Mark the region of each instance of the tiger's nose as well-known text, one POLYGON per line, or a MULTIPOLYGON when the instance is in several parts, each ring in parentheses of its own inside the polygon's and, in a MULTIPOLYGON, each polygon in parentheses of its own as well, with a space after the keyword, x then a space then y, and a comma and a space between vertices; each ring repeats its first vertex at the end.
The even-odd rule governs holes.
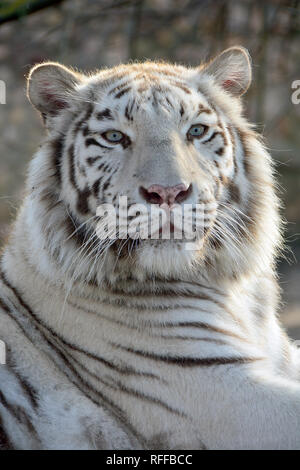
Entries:
POLYGON ((155 184, 150 186, 149 188, 140 187, 140 194, 148 203, 161 205, 164 204, 171 206, 175 203, 182 203, 188 198, 192 191, 192 184, 188 185, 184 183, 173 186, 164 186, 155 184))

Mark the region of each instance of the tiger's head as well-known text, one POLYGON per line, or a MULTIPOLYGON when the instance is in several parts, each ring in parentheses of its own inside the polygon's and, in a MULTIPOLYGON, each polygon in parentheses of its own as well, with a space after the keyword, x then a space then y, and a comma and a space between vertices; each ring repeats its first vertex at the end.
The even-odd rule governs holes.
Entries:
POLYGON ((259 256, 267 262, 271 261, 273 248, 277 241, 277 214, 274 202, 272 173, 269 158, 250 126, 243 117, 240 97, 249 87, 251 80, 251 67, 248 52, 239 46, 225 51, 209 63, 194 68, 155 62, 122 65, 87 76, 55 63, 45 63, 32 68, 28 80, 28 97, 42 115, 48 131, 47 139, 31 165, 29 185, 35 188, 35 196, 44 207, 36 216, 42 219, 51 254, 65 264, 69 258, 67 247, 72 243, 72 250, 81 251, 84 276, 96 276, 104 254, 110 270, 117 265, 122 272, 133 266, 135 270, 152 275, 173 276, 200 267, 233 274, 249 266, 250 258, 259 256), (112 237, 102 238, 97 235, 97 226, 103 222, 97 211, 99 207, 108 204, 120 215, 120 196, 126 197, 128 221, 138 230, 149 225, 149 216, 133 210, 138 205, 148 209, 160 207, 167 216, 167 222, 160 222, 158 236, 118 237, 118 230, 112 237), (182 219, 192 221, 193 233, 192 250, 189 235, 183 231, 181 238, 173 236, 178 227, 172 218, 173 211, 186 208, 182 219), (160 236, 164 223, 169 224, 170 236, 161 240, 160 236), (259 250, 265 243, 271 231, 272 239, 268 249, 259 250), (201 208, 200 215, 195 208, 201 208))

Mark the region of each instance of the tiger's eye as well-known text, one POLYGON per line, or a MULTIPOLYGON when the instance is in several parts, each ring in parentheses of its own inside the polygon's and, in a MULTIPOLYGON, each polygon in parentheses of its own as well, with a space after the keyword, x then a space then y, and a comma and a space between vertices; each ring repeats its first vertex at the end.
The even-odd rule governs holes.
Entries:
POLYGON ((124 137, 124 134, 121 132, 117 130, 109 130, 111 131, 104 132, 102 135, 106 140, 112 143, 118 143, 122 141, 124 137))
POLYGON ((200 137, 205 133, 207 128, 205 125, 198 124, 191 126, 191 127, 186 135, 190 138, 196 137, 200 137))

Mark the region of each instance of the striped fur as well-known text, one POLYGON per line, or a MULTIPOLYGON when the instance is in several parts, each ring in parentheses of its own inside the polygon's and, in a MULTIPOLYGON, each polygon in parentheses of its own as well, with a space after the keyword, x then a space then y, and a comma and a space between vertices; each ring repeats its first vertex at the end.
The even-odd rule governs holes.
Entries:
POLYGON ((30 164, 26 196, 1 259, 0 286, 0 339, 6 342, 8 363, 0 368, 0 449, 300 449, 300 407, 299 354, 280 326, 276 315, 279 296, 273 265, 281 242, 278 207, 271 160, 259 137, 242 115, 240 96, 248 88, 251 77, 249 57, 243 48, 231 48, 208 64, 195 68, 152 62, 119 66, 86 76, 52 63, 36 66, 29 76, 28 96, 43 116, 49 134, 30 164), (97 205, 108 202, 117 206, 118 195, 127 195, 130 206, 142 202, 139 188, 156 184, 171 186, 183 181, 193 184, 187 203, 202 203, 206 209, 204 238, 199 234, 197 251, 185 250, 186 240, 113 241, 104 245, 95 235, 97 205), (117 146, 106 140, 103 133, 111 129, 121 130, 125 136, 117 146), (187 132, 194 123, 204 126, 203 136, 192 138, 187 132))

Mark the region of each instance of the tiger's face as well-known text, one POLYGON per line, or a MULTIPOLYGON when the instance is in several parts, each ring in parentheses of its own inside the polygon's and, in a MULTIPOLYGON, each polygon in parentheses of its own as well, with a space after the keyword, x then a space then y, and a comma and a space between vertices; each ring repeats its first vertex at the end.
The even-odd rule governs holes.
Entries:
POLYGON ((185 266, 190 266, 197 260, 202 259, 221 242, 220 217, 232 218, 232 211, 245 203, 247 196, 247 181, 240 167, 237 138, 232 118, 226 111, 229 102, 232 109, 240 113, 237 97, 249 86, 251 72, 247 53, 242 48, 233 48, 226 51, 210 64, 201 68, 189 68, 156 63, 133 64, 102 71, 89 78, 73 72, 57 64, 43 64, 34 68, 29 77, 29 98, 44 117, 49 133, 49 145, 55 148, 53 163, 57 179, 59 193, 75 226, 80 227, 85 239, 90 237, 97 249, 104 247, 114 253, 116 257, 135 257, 135 263, 145 269, 161 273, 181 270, 185 266), (95 243, 97 228, 104 229, 105 218, 97 210, 104 205, 111 205, 117 217, 117 231, 110 233, 106 226, 103 235, 95 243), (151 232, 151 221, 157 212, 160 208, 159 220, 151 232), (120 237, 120 226, 130 225, 130 232, 120 237), (241 183, 244 187, 244 194, 240 191, 241 183))

